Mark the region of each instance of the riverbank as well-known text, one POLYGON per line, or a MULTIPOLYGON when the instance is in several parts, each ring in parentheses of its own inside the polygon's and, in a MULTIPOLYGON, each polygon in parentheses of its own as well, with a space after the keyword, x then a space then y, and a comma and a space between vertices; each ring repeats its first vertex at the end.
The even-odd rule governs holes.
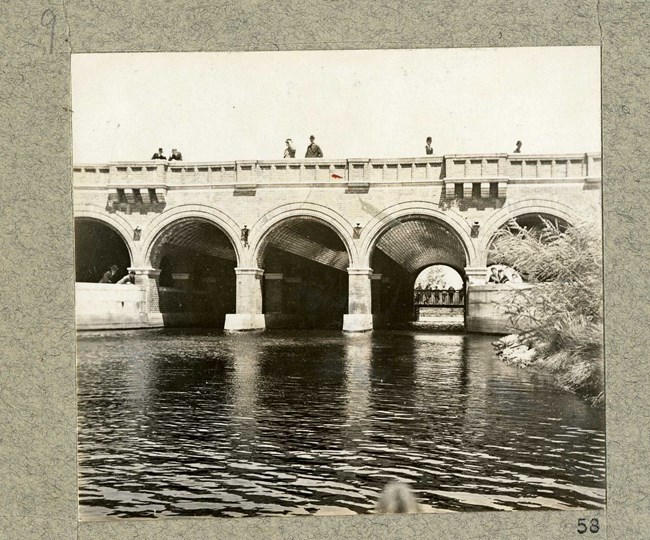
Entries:
POLYGON ((532 337, 528 337, 524 334, 510 334, 493 343, 497 355, 507 364, 533 369, 537 371, 553 375, 557 383, 563 388, 574 393, 595 407, 604 407, 604 383, 603 362, 601 357, 585 356, 570 353, 565 350, 555 351, 546 343, 532 337))

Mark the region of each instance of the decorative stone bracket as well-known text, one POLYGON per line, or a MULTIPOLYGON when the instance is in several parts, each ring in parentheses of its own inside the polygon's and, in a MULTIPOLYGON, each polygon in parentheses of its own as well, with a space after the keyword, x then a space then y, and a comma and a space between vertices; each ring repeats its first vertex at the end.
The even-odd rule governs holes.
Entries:
POLYGON ((136 213, 146 214, 150 212, 159 213, 163 211, 166 205, 166 194, 167 190, 164 188, 136 188, 110 188, 106 208, 109 213, 114 213, 119 211, 127 214, 136 213))

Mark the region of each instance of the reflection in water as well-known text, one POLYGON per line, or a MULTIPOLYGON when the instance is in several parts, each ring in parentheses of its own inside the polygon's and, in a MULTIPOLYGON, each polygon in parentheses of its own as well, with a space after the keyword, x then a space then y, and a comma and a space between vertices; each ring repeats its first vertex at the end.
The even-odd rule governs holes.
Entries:
POLYGON ((425 511, 599 507, 604 506, 605 450, 603 413, 585 405, 572 395, 557 389, 543 376, 506 365, 495 357, 489 336, 420 333, 404 331, 355 335, 324 331, 284 332, 232 336, 210 331, 164 330, 80 334, 78 347, 80 511, 82 519, 142 516, 222 516, 351 513, 370 513, 387 482, 408 483, 425 511))
POLYGON ((349 443, 360 438, 367 427, 370 415, 371 405, 369 397, 370 389, 370 371, 372 360, 372 336, 368 333, 360 334, 344 334, 345 340, 345 360, 346 382, 345 394, 347 399, 346 416, 346 426, 348 430, 349 443))

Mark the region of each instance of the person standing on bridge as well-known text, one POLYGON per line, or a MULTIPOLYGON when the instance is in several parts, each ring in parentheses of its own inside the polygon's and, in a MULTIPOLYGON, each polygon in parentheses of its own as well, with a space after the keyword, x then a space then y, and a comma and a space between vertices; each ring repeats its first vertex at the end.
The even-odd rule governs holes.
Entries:
POLYGON ((449 304, 454 304, 455 288, 452 286, 451 285, 448 289, 449 299, 449 304))
POLYGON ((154 160, 160 159, 164 160, 168 159, 164 156, 163 149, 161 148, 159 148, 157 152, 154 153, 151 159, 154 160))
POLYGON ((168 160, 171 161, 173 160, 182 161, 182 153, 175 148, 173 148, 170 156, 168 160))
POLYGON ((430 302, 431 300, 431 285, 427 284, 424 288, 421 295, 422 302, 426 304, 430 302))
POLYGON ((315 138, 312 134, 310 137, 310 143, 306 151, 305 158, 323 158, 323 153, 321 149, 315 142, 315 138))
POLYGON ((426 138, 426 144, 425 149, 426 155, 432 155, 433 153, 433 149, 431 145, 432 143, 432 139, 430 136, 426 138))
POLYGON ((296 149, 291 139, 287 139, 286 142, 286 147, 284 153, 284 158, 295 158, 296 150, 296 149))

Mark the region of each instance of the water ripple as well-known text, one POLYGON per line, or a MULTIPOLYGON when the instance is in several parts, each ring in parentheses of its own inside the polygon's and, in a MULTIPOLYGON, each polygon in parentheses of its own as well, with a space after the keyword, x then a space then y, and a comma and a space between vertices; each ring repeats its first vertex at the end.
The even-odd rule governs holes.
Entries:
POLYGON ((230 336, 208 331, 160 330, 80 334, 78 345, 80 518, 89 520, 116 517, 213 516, 221 517, 363 513, 372 512, 376 499, 387 482, 398 480, 410 483, 424 511, 602 508, 605 500, 605 446, 603 414, 555 387, 542 375, 507 366, 494 357, 488 336, 399 332, 350 337, 336 332, 271 332, 261 335, 230 336))

